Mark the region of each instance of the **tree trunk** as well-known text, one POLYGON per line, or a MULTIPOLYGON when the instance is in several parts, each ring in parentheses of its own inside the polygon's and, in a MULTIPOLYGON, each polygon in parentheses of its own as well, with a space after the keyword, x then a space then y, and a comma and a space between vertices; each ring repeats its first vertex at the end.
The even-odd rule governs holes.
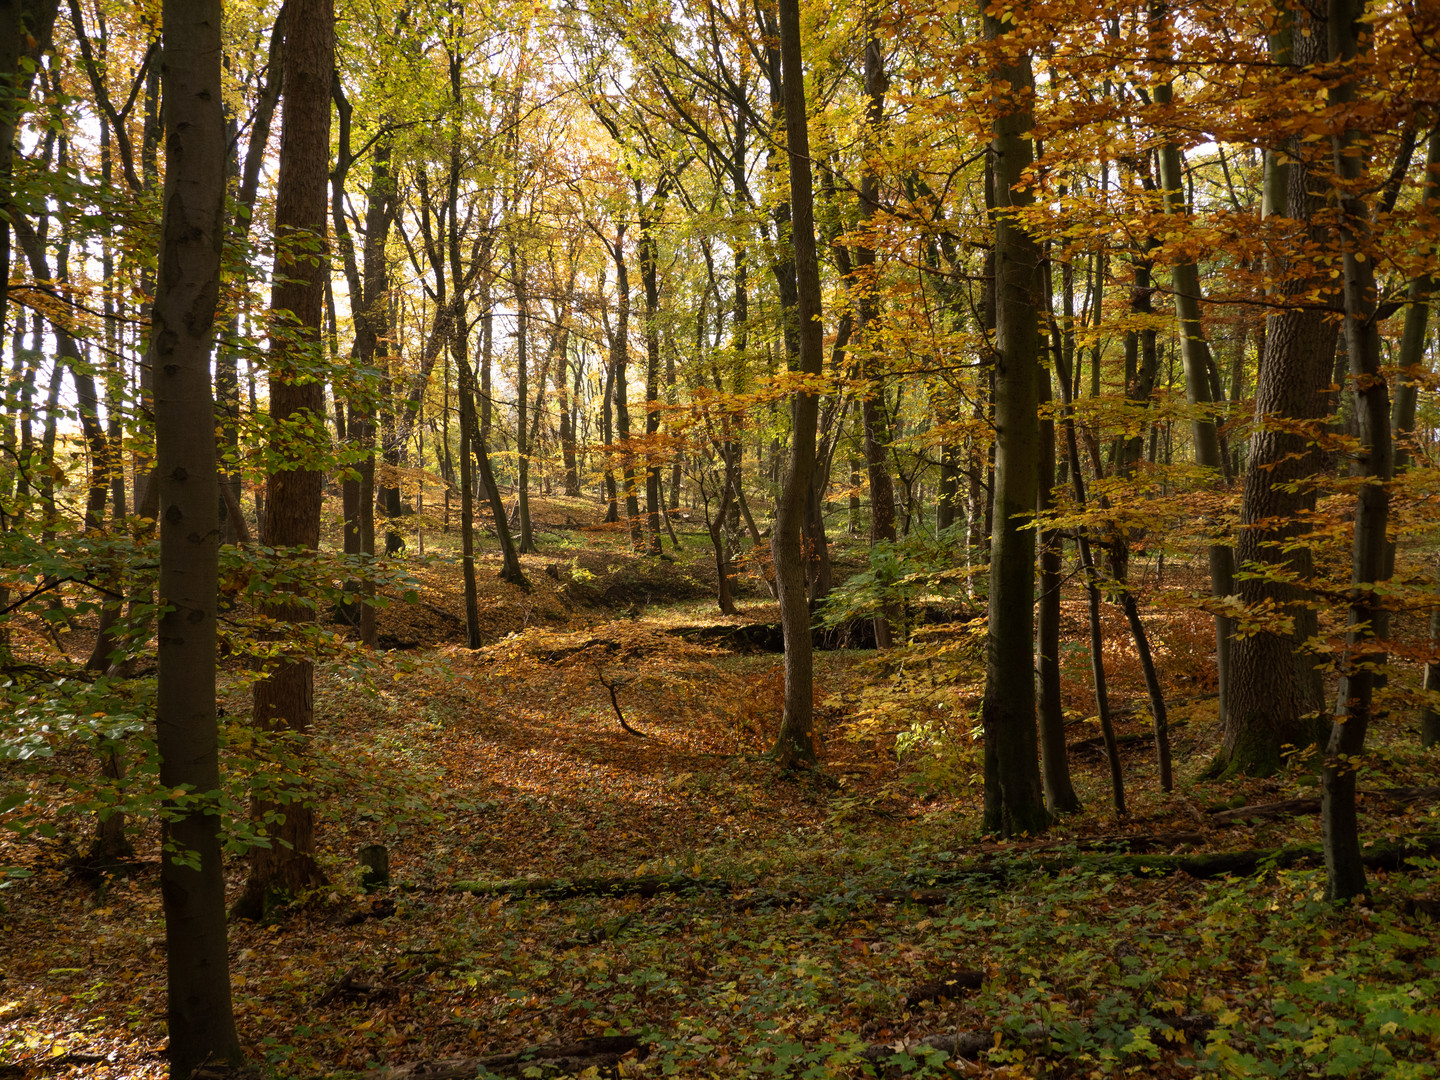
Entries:
MULTIPOLYGON (((28 100, 40 57, 49 48, 59 0, 0 0, 0 206, 9 210, 12 198, 12 166, 17 126, 28 100), (21 65, 22 56, 31 62, 21 65)), ((10 223, 8 217, 0 226, 0 333, 6 324, 11 257, 10 223)))
MULTIPOLYGON (((1062 553, 1059 529, 1047 528, 1040 532, 1040 592, 1036 630, 1036 669, 1039 692, 1039 735, 1042 777, 1046 806, 1052 814, 1076 812, 1082 808, 1069 773, 1059 660, 1061 621, 1062 553)), ((1040 421, 1039 440, 1040 475, 1037 490, 1037 512, 1043 515, 1053 508, 1052 490, 1055 484, 1056 458, 1054 419, 1046 417, 1040 421)), ((1039 376, 1040 403, 1044 405, 1051 400, 1049 371, 1042 371, 1039 376)))
MULTIPOLYGON (((1192 413, 1192 434, 1197 465, 1212 471, 1217 482, 1225 481, 1228 462, 1223 451, 1213 409, 1215 398, 1211 381, 1212 360, 1201 317, 1201 289, 1198 268, 1193 261, 1174 263, 1171 273, 1187 399, 1192 413)), ((1174 141, 1165 141, 1159 150, 1159 169, 1165 212, 1178 218, 1186 215, 1180 148, 1174 141)), ((1231 619, 1218 613, 1214 616, 1219 697, 1218 711, 1221 724, 1228 724, 1231 671, 1231 619)), ((1208 553, 1212 598, 1227 598, 1234 590, 1234 552, 1228 544, 1210 543, 1208 553)), ((1152 35, 1170 31, 1168 0, 1152 0, 1150 15, 1152 35)), ((1164 81, 1153 86, 1155 104, 1162 108, 1172 103, 1171 83, 1164 81)), ((1168 39, 1162 47, 1168 56, 1168 39)))
POLYGON ((532 553, 536 551, 529 511, 529 471, 531 442, 527 428, 528 360, 528 307, 527 260, 517 256, 516 248, 512 242, 510 254, 515 283, 517 366, 517 433, 518 501, 520 534, 519 553, 532 553))
POLYGON ((182 1080, 203 1064, 238 1064, 241 1059, 231 1000, 218 798, 221 789, 216 710, 216 623, 219 536, 216 443, 209 365, 223 238, 225 131, 221 110, 221 0, 165 0, 163 66, 167 159, 158 282, 151 335, 155 375, 155 424, 160 506, 160 594, 167 601, 159 620, 156 731, 162 789, 194 791, 193 800, 167 806, 160 874, 166 936, 170 1076, 182 1080))
MULTIPOLYGON (((1028 53, 994 62, 994 78, 1012 89, 994 122, 990 151, 994 166, 995 294, 996 308, 994 406, 995 410, 994 529, 992 537, 985 689, 982 710, 986 762, 985 827, 1006 835, 1043 832, 1049 822, 1038 763, 1034 673, 1035 532, 1028 526, 1037 502, 1039 471, 1038 385, 1040 362, 1037 322, 1040 312, 1039 245, 1014 214, 1033 200, 1024 175, 1033 160, 1031 139, 1032 118, 1027 96, 1034 85, 1028 53)), ((998 17, 984 16, 986 39, 994 43, 1026 17, 1023 7, 1011 12, 1013 22, 1003 25, 998 17)))
POLYGON ((462 330, 453 341, 452 350, 462 374, 459 390, 460 402, 460 471, 462 571, 468 648, 475 649, 481 645, 474 549, 474 457, 471 442, 471 430, 475 422, 474 392, 471 381, 463 375, 468 369, 468 363, 462 357, 464 346, 464 335, 462 330))
MULTIPOLYGON (((651 205, 640 207, 640 240, 638 248, 645 305, 644 331, 646 344, 646 508, 648 541, 647 554, 658 555, 662 551, 661 535, 662 493, 661 470, 654 444, 660 423, 659 394, 660 342, 659 321, 658 242, 653 232, 655 215, 664 203, 664 186, 655 192, 651 205)), ((636 194, 639 203, 638 183, 636 194)))
MULTIPOLYGON (((266 547, 312 549, 318 548, 322 491, 321 461, 328 452, 322 381, 300 375, 319 359, 322 298, 326 261, 314 258, 313 249, 325 245, 334 41, 334 0, 291 0, 287 13, 284 70, 282 136, 275 216, 278 249, 272 293, 272 331, 269 387, 275 458, 296 464, 271 472, 267 479, 266 511, 262 541, 266 547)), ((287 899, 325 880, 315 860, 314 810, 303 790, 281 804, 257 798, 253 814, 258 823, 278 817, 281 822, 271 830, 271 847, 252 849, 246 890, 236 907, 237 914, 259 918, 274 901, 287 899)), ((263 731, 304 738, 314 718, 314 672, 310 658, 286 658, 253 686, 254 723, 263 731)), ((280 602, 269 613, 285 622, 298 623, 311 617, 304 604, 280 602)))
POLYGON ((630 439, 631 429, 628 402, 628 337, 631 304, 628 271, 623 249, 623 224, 617 228, 617 237, 611 251, 617 271, 617 294, 618 300, 616 330, 611 339, 611 359, 617 440, 619 444, 626 519, 629 524, 632 547, 638 553, 645 549, 645 540, 636 485, 634 454, 630 439))
MULTIPOLYGON (((1336 331, 1323 306, 1295 304, 1269 316, 1257 378, 1255 413, 1242 494, 1240 526, 1235 556, 1237 564, 1275 571, 1246 576, 1234 586, 1241 602, 1252 611, 1269 606, 1277 617, 1291 617, 1294 630, 1271 627, 1232 641, 1229 705, 1217 770, 1256 775, 1270 774, 1280 768, 1284 746, 1304 748, 1318 743, 1325 729, 1317 717, 1323 705, 1317 657, 1304 646, 1316 629, 1316 617, 1306 603, 1313 559, 1302 541, 1305 520, 1316 504, 1312 477, 1320 467, 1312 436, 1327 411, 1326 395, 1336 331)), ((1300 145, 1294 144, 1283 172, 1287 183, 1287 217, 1309 224, 1318 204, 1300 145)), ((1307 25, 1294 38, 1294 62, 1301 67, 1323 60, 1324 28, 1298 7, 1293 16, 1307 25)), ((1306 277, 1283 282, 1276 299, 1305 295, 1320 283, 1306 277)), ((1324 229, 1309 225, 1311 242, 1324 246, 1330 239, 1324 229)))
MULTIPOLYGON (((486 434, 472 412, 470 417, 471 427, 471 450, 478 464, 481 493, 487 492, 502 554, 502 568, 499 576, 510 583, 529 588, 529 584, 519 561, 502 498, 491 468, 486 443, 486 434)), ((460 368, 461 395, 468 387, 473 389, 474 379, 468 360, 462 350, 455 354, 460 368)))
MULTIPOLYGON (((1328 103, 1346 117, 1347 127, 1332 137, 1338 201, 1342 215, 1339 231, 1342 252, 1345 337, 1354 392, 1364 482, 1357 490, 1347 640, 1342 662, 1341 715, 1337 716, 1328 741, 1321 788, 1322 831, 1327 875, 1326 898, 1346 901, 1363 895, 1366 885, 1355 799, 1356 777, 1362 763, 1378 671, 1386 660, 1375 630, 1384 600, 1376 590, 1385 577, 1390 481, 1393 469, 1388 383, 1382 373, 1379 332, 1376 323, 1375 250, 1368 207, 1362 194, 1368 181, 1368 141, 1349 115, 1357 99, 1356 77, 1348 74, 1329 88, 1328 103)), ((1361 47, 1356 30, 1367 6, 1366 0, 1330 0, 1328 15, 1329 60, 1333 64, 1354 64, 1361 47)))
MULTIPOLYGON (((1402 339, 1396 359, 1398 371, 1391 424, 1394 447, 1394 469, 1398 475, 1410 466, 1410 441, 1415 429, 1419 385, 1424 374, 1425 343, 1430 301, 1437 287, 1434 274, 1424 274, 1412 280, 1408 288, 1402 339)), ((1426 179, 1421 203, 1433 213, 1440 202, 1440 128, 1431 134, 1426 163, 1426 179)), ((1440 741, 1440 712, 1432 701, 1421 709, 1421 746, 1429 747, 1440 741)), ((1424 688, 1428 691, 1440 691, 1440 663, 1430 662, 1425 665, 1424 688)), ((1431 609, 1430 634, 1432 649, 1440 638, 1440 605, 1431 609)), ((1394 573, 1394 546, 1387 544, 1386 579, 1394 573)))
MULTIPOLYGON (((813 734, 813 670, 812 637, 801 534, 815 460, 819 396, 811 389, 797 391, 792 400, 792 439, 789 469, 777 501, 771 541, 785 643, 785 680, 783 713, 773 753, 781 768, 812 767, 817 763, 813 734)), ((798 340, 799 368, 802 374, 817 377, 821 374, 824 348, 819 274, 815 245, 811 164, 804 87, 798 0, 778 0, 786 143, 789 170, 791 238, 797 294, 794 318, 798 340)))

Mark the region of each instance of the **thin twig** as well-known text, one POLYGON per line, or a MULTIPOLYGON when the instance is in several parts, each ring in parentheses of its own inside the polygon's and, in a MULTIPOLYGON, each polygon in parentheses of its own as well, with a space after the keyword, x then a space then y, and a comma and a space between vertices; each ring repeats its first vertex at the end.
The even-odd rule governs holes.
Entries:
POLYGON ((601 668, 597 665, 595 670, 599 680, 608 690, 615 711, 620 724, 624 730, 634 736, 643 738, 648 736, 630 726, 624 717, 618 702, 616 685, 606 679, 601 668))

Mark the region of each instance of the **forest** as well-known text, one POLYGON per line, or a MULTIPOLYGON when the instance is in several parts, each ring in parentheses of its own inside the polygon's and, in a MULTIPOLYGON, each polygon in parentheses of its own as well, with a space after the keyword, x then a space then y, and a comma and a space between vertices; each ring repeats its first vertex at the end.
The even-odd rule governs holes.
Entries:
POLYGON ((1434 1077, 1440 1066, 1440 327, 1440 6, 1420 0, 890 0, 0 0, 0 1078, 458 1080, 486 1077, 1434 1077))

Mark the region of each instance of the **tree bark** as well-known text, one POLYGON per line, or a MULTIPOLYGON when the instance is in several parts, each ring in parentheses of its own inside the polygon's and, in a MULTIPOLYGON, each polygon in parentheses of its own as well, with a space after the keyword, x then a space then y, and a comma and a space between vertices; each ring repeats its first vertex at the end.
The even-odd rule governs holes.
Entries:
MULTIPOLYGON (((1436 276, 1424 273, 1409 284, 1401 342, 1396 359, 1398 369, 1391 422, 1394 445, 1394 470, 1398 475, 1410 466, 1410 441, 1415 429, 1419 385, 1424 372, 1425 343, 1430 302, 1436 290, 1436 276)), ((1440 202, 1440 128, 1431 134, 1426 163, 1426 176, 1421 205, 1434 212, 1440 202)), ((1440 711, 1430 698, 1420 714, 1421 745, 1426 748, 1440 743, 1440 711)), ((1440 662, 1430 661, 1424 668, 1424 689, 1429 692, 1440 691, 1440 662)), ((1431 608, 1429 633, 1432 649, 1440 640, 1440 605, 1431 608)), ((1392 575, 1394 564, 1394 543, 1387 544, 1386 578, 1392 575)))
MULTIPOLYGON (((282 133, 275 216, 277 251, 272 300, 269 394, 273 431, 272 453, 290 467, 274 467, 268 476, 262 543, 269 548, 318 549, 322 490, 322 461, 329 448, 324 422, 323 382, 310 369, 321 358, 320 334, 324 279, 332 81, 334 69, 334 0, 289 0, 286 25, 282 133)), ((271 832, 271 847, 253 849, 245 892, 236 907, 237 914, 259 918, 269 906, 325 881, 315 859, 314 810, 302 790, 282 804, 256 799, 255 820, 281 819, 271 832)), ((253 687, 254 724, 264 731, 304 740, 314 718, 314 673, 311 659, 287 657, 253 687)), ((303 603, 281 601, 270 612, 284 622, 299 623, 311 617, 303 603)))
MULTIPOLYGON (((1385 577, 1389 488, 1393 465, 1388 384, 1381 370, 1380 338, 1376 321, 1375 256, 1369 210, 1362 194, 1368 181, 1368 139, 1349 115, 1344 128, 1332 137, 1340 219, 1345 338, 1354 393, 1364 481, 1357 490, 1347 640, 1342 662, 1341 713, 1335 718, 1327 745, 1321 788, 1322 829, 1327 876, 1326 899, 1349 900, 1364 894, 1366 883, 1355 795, 1378 674, 1385 661, 1384 646, 1375 636, 1384 601, 1376 589, 1385 577)), ((1357 33, 1367 0, 1330 0, 1328 15, 1329 61, 1353 66, 1363 47, 1357 33)), ((1351 70, 1329 88, 1328 102, 1343 115, 1353 110, 1358 93, 1358 77, 1351 70)))
POLYGON ((628 400, 629 323, 631 306, 628 269, 623 250, 623 223, 617 229, 617 236, 611 251, 617 274, 617 296, 618 300, 616 328, 610 342, 616 429, 620 452, 626 518, 629 524, 632 547, 639 553, 646 547, 636 484, 634 455, 630 439, 631 430, 628 400))
MULTIPOLYGON (((1198 267, 1193 261, 1180 261, 1170 266, 1187 400, 1192 413, 1191 426, 1197 465, 1212 472, 1216 482, 1225 483, 1228 465, 1219 436, 1214 409, 1215 398, 1210 379, 1213 363, 1201 316, 1201 289, 1198 267)), ((1165 212, 1178 218, 1187 213, 1182 186, 1182 166, 1180 148, 1173 140, 1166 140, 1159 149, 1159 169, 1165 212)), ((1228 724, 1232 634, 1230 617, 1217 613, 1214 617, 1215 629, 1219 720, 1228 724)), ((1234 552, 1228 544, 1210 543, 1208 553, 1212 598, 1225 599, 1234 591, 1234 552)), ((1164 35, 1164 41, 1157 43, 1169 56, 1170 17, 1167 0, 1152 0, 1150 14, 1152 35, 1164 35)), ((1154 102, 1163 109, 1172 103, 1171 82, 1162 81, 1153 86, 1154 102)))
POLYGON ((658 241, 654 233, 655 219, 664 205, 666 186, 663 180, 649 204, 640 204, 639 183, 636 184, 636 197, 640 210, 640 237, 638 249, 645 306, 644 330, 646 346, 646 510, 648 539, 647 554, 658 555, 662 551, 661 536, 662 493, 661 468, 654 444, 660 425, 659 392, 660 342, 659 316, 658 241))
POLYGON ((0 0, 0 207, 6 211, 6 220, 0 224, 0 334, 6 325, 8 290, 11 261, 10 211, 12 192, 12 165, 17 125, 29 98, 39 58, 49 48, 59 0, 0 0), (19 63, 23 56, 33 62, 23 66, 19 63))
POLYGON ((221 110, 221 0, 166 0, 163 11, 163 72, 167 161, 159 275, 152 327, 160 530, 157 738, 162 789, 192 793, 189 799, 167 806, 161 876, 166 935, 170 1076, 182 1080, 204 1063, 238 1064, 241 1058, 231 1001, 219 813, 220 782, 216 706, 216 620, 219 536, 216 442, 209 366, 224 233, 225 128, 221 110))
MULTIPOLYGON (((1062 574, 1061 536, 1058 529, 1046 528, 1040 532, 1040 593, 1036 626, 1036 672, 1039 691, 1039 736, 1042 778, 1047 809, 1053 814, 1075 812, 1082 808, 1069 773, 1059 660, 1062 574)), ((1048 416, 1040 421, 1039 442, 1040 475, 1037 490, 1037 512, 1043 515, 1053 508, 1052 490, 1055 484, 1056 454, 1054 421, 1048 416)), ((1040 403, 1045 405, 1051 398, 1049 372, 1042 371, 1039 377, 1040 403)))
MULTIPOLYGON (((1023 174, 1033 160, 1031 111, 1026 97, 1034 85, 1029 55, 1023 52, 994 60, 994 78, 1012 89, 994 122, 990 151, 994 166, 996 330, 994 344, 995 471, 985 686, 982 713, 985 747, 985 827, 1006 835, 1042 832, 1049 824, 1038 763, 1034 669, 1035 532, 1028 526, 1038 500, 1038 385, 1040 362, 1037 320, 1040 314, 1039 245, 1017 214, 1034 201, 1023 174)), ((994 43, 1008 33, 998 17, 984 16, 986 40, 994 43)), ((1014 28, 1027 16, 1023 6, 1010 11, 1014 28)))
MULTIPOLYGON (((792 399, 792 433, 790 463, 777 503, 771 541, 785 642, 785 680, 783 713, 773 756, 782 768, 812 767, 817 763, 813 734, 813 649, 801 534, 815 461, 819 398, 813 387, 798 389, 792 399)), ((800 374, 817 380, 822 371, 824 346, 819 275, 813 215, 813 193, 798 0, 778 0, 786 143, 790 183, 790 225, 797 292, 795 314, 800 374)))
MULTIPOLYGON (((1304 645, 1315 632, 1316 618, 1305 602, 1312 570, 1311 550, 1302 543, 1305 518, 1316 506, 1312 478, 1320 467, 1312 436, 1328 409, 1324 389, 1329 383, 1336 330, 1323 306, 1296 304, 1270 316, 1257 376, 1255 414, 1243 487, 1236 564, 1256 571, 1236 583, 1235 592, 1247 609, 1271 608, 1277 616, 1290 618, 1293 629, 1269 626, 1232 642, 1228 714, 1216 771, 1264 775, 1280 768, 1283 748, 1317 745, 1325 729, 1317 717, 1323 705, 1317 658, 1304 645)), ((1310 172, 1301 146, 1292 142, 1283 174, 1287 184, 1287 215, 1320 246, 1331 239, 1310 221, 1319 202, 1310 190, 1310 172)), ((1293 62, 1300 68, 1324 59, 1324 23, 1296 7, 1293 16, 1303 24, 1293 40, 1293 62)), ((1282 283, 1275 299, 1303 295, 1318 284, 1304 277, 1282 283)))

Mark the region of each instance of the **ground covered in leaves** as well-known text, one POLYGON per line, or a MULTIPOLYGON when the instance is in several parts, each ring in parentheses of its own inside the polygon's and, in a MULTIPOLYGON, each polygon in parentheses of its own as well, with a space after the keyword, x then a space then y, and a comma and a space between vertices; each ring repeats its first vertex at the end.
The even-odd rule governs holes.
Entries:
MULTIPOLYGON (((780 713, 782 660, 714 627, 773 623, 777 612, 752 577, 737 618, 715 618, 708 546, 693 530, 673 562, 631 558, 616 535, 557 502, 539 555, 525 557, 530 591, 499 583, 486 563, 481 601, 487 644, 466 650, 457 571, 440 536, 408 560, 419 600, 381 613, 382 652, 364 678, 337 666, 319 677, 311 766, 328 887, 268 922, 231 925, 233 994, 246 1051, 276 1077, 341 1077, 433 1059, 486 1057, 602 1036, 623 1037, 613 1071, 626 1076, 1093 1075, 1434 1076, 1440 1052, 1435 850, 1373 872, 1373 902, 1339 912, 1320 902, 1324 872, 1297 856, 1241 878, 1138 870, 1119 853, 1198 854, 1318 843, 1318 820, 1301 801, 1282 813, 1232 811, 1316 795, 1313 775, 1300 765, 1270 782, 1203 781, 1217 736, 1202 657, 1208 626, 1193 610, 1148 609, 1173 709, 1178 790, 1158 792, 1142 684, 1117 612, 1106 653, 1120 712, 1130 816, 1109 813, 1108 774, 1089 713, 1082 598, 1067 600, 1066 703, 1075 711, 1071 761, 1086 809, 1043 837, 1000 843, 981 836, 974 630, 958 625, 921 631, 912 658, 855 651, 817 654, 821 775, 781 776, 763 755, 780 713), (355 853, 376 842, 389 848, 393 886, 363 893, 355 853)), ((53 837, 0 841, 0 864, 30 872, 0 889, 0 1078, 163 1076, 164 966, 156 828, 136 822, 139 872, 94 883, 66 871, 91 827, 52 790, 53 837)), ((1398 718, 1382 725, 1363 786, 1363 832, 1378 848, 1440 833, 1440 768, 1398 718)), ((231 726, 244 725, 249 690, 232 681, 223 700, 231 726)), ((511 1075, 544 1075, 540 1064, 520 1064, 511 1075)))

